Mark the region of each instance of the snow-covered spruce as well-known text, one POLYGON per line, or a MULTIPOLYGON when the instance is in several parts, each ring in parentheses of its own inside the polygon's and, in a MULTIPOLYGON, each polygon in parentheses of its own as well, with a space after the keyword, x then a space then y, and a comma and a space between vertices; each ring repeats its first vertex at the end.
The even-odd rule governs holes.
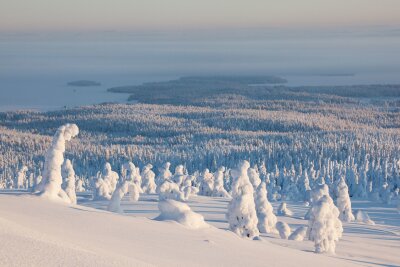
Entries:
POLYGON ((63 187, 64 190, 68 196, 72 204, 76 204, 77 202, 76 192, 75 185, 75 172, 73 168, 73 166, 70 160, 66 159, 63 164, 62 167, 62 172, 64 180, 63 187))
MULTIPOLYGON (((316 184, 312 190, 310 194, 310 198, 311 204, 312 205, 320 200, 323 196, 330 196, 329 193, 329 187, 325 184, 316 184)), ((309 220, 311 216, 311 214, 312 206, 311 206, 308 211, 304 217, 304 219, 309 220)))
POLYGON ((193 175, 187 175, 181 187, 182 188, 181 192, 182 191, 184 195, 184 199, 187 200, 192 196, 197 194, 199 191, 199 189, 193 185, 196 177, 193 175))
MULTIPOLYGON (((254 190, 257 190, 258 186, 261 184, 261 180, 259 176, 259 174, 255 168, 249 168, 248 170, 248 174, 250 182, 253 186, 254 190)), ((256 165, 255 167, 257 167, 256 165)))
POLYGON ((293 214, 293 212, 287 208, 287 206, 286 202, 282 202, 279 206, 277 210, 277 214, 281 216, 292 216, 293 214))
POLYGON ((157 190, 159 195, 159 199, 160 201, 168 199, 171 199, 179 201, 183 201, 185 200, 185 196, 183 192, 181 192, 178 185, 172 182, 167 180, 159 186, 158 185, 157 190))
POLYGON ((375 222, 372 220, 370 218, 367 212, 366 211, 358 210, 356 213, 356 221, 359 222, 369 225, 375 225, 375 222))
POLYGON ((110 200, 111 196, 111 192, 110 185, 108 182, 108 181, 103 180, 100 174, 99 174, 95 182, 95 192, 94 199, 97 200, 110 200))
POLYGON ((83 192, 85 191, 85 187, 84 186, 83 181, 82 179, 78 179, 76 182, 76 192, 83 192))
POLYGON ((159 186, 167 180, 169 180, 172 178, 172 174, 169 169, 171 164, 169 163, 171 162, 165 162, 162 167, 159 168, 159 172, 158 176, 157 176, 155 181, 157 186, 159 186))
POLYGON ((341 221, 339 219, 339 211, 334 204, 332 199, 329 195, 325 195, 319 200, 315 203, 313 203, 310 219, 308 223, 307 235, 309 240, 314 241, 315 251, 317 253, 335 253, 336 245, 342 235, 343 230, 341 221))
POLYGON ((110 190, 111 195, 112 193, 116 188, 118 181, 119 177, 118 173, 112 170, 111 165, 111 164, 107 162, 104 166, 104 168, 102 174, 102 178, 104 181, 104 182, 108 183, 110 190))
POLYGON ((57 131, 53 138, 52 143, 49 149, 46 154, 45 158, 45 162, 43 174, 43 183, 44 187, 39 196, 53 200, 60 200, 67 203, 71 203, 70 199, 62 188, 61 189, 62 181, 61 166, 64 161, 65 144, 78 134, 79 132, 77 125, 73 124, 67 124, 60 127, 57 131))
POLYGON ((202 174, 200 178, 201 179, 200 184, 199 190, 199 194, 205 196, 212 196, 214 188, 214 178, 212 173, 210 173, 209 169, 205 169, 202 174))
POLYGON ((217 172, 214 175, 214 186, 212 196, 216 197, 231 198, 231 196, 226 190, 224 187, 224 177, 225 167, 221 166, 223 167, 218 168, 217 172))
POLYGON ((305 226, 300 226, 290 235, 288 239, 290 240, 299 241, 303 241, 307 233, 307 227, 305 226))
POLYGON ((241 161, 239 164, 237 169, 232 171, 233 184, 232 185, 232 199, 229 204, 228 207, 227 219, 229 224, 230 230, 243 237, 253 238, 260 235, 257 227, 258 221, 255 207, 253 187, 249 180, 247 172, 250 165, 248 161, 241 161))
POLYGON ((21 189, 25 187, 24 185, 26 180, 26 172, 28 171, 28 167, 24 166, 23 165, 19 171, 18 171, 16 179, 16 183, 14 183, 17 189, 21 189))
POLYGON ((129 200, 133 202, 137 202, 139 199, 141 191, 141 189, 138 185, 138 184, 131 181, 128 181, 128 192, 129 200))
POLYGON ((112 212, 123 213, 123 211, 120 204, 121 204, 121 201, 124 196, 128 191, 128 186, 129 182, 128 181, 124 181, 114 191, 110 201, 108 205, 107 210, 112 212))
MULTIPOLYGON (((143 193, 143 191, 141 187, 142 183, 142 177, 141 177, 139 168, 135 166, 132 162, 128 162, 123 165, 123 166, 127 173, 126 176, 126 180, 130 182, 130 183, 134 183, 136 185, 136 189, 134 189, 139 191, 139 193, 143 193)), ((129 192, 131 192, 131 189, 129 189, 129 192)))
POLYGON ((287 223, 279 221, 279 222, 276 223, 276 227, 278 231, 281 238, 284 239, 288 239, 288 238, 291 234, 291 229, 287 223))
POLYGON ((345 181, 342 177, 338 185, 338 196, 337 201, 336 199, 338 209, 340 213, 339 217, 342 221, 346 222, 350 222, 355 220, 355 218, 352 212, 351 207, 351 203, 346 182, 345 181))
POLYGON ((157 186, 155 182, 155 174, 152 170, 153 166, 152 164, 147 164, 143 169, 141 173, 142 179, 142 188, 143 192, 150 194, 152 194, 156 193, 156 188, 157 186))
POLYGON ((170 199, 166 199, 158 202, 158 207, 160 212, 159 216, 154 219, 157 220, 163 221, 168 220, 175 221, 183 225, 188 228, 193 229, 197 229, 211 227, 204 221, 204 217, 200 214, 193 212, 187 204, 177 201, 170 199))
POLYGON ((182 165, 178 165, 177 167, 176 165, 174 176, 173 174, 172 181, 175 183, 180 187, 185 179, 184 168, 184 166, 182 165))
POLYGON ((257 218, 258 216, 258 228, 261 233, 277 233, 276 226, 277 219, 274 213, 273 212, 273 208, 269 201, 268 200, 267 196, 266 183, 262 182, 259 186, 256 192, 255 199, 257 218))

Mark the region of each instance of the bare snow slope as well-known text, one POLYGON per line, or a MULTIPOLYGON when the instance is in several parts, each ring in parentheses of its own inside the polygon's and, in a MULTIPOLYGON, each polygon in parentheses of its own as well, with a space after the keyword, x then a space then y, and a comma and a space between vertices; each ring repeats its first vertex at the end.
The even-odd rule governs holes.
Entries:
POLYGON ((273 244, 267 241, 251 241, 242 239, 230 232, 212 227, 207 229, 195 230, 190 230, 176 223, 155 221, 147 218, 120 215, 81 206, 68 206, 49 202, 34 196, 24 195, 20 196, 8 195, 0 195, 0 260, 1 266, 296 266, 300 263, 305 266, 354 266, 350 262, 332 257, 305 252, 273 244))

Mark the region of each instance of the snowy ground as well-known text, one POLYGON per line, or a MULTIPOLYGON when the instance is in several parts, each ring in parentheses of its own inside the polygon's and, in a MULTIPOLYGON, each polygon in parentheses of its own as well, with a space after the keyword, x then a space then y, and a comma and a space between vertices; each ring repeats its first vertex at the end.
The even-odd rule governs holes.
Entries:
MULTIPOLYGON (((54 204, 30 195, 13 192, 7 194, 3 192, 0 196, 0 261, 2 266, 152 266, 299 266, 300 261, 303 266, 400 266, 400 215, 393 206, 381 205, 363 201, 353 201, 353 209, 364 209, 377 224, 372 226, 355 223, 344 224, 344 237, 338 244, 336 256, 318 255, 313 253, 313 244, 309 241, 299 242, 283 240, 274 235, 263 235, 263 241, 250 241, 242 239, 227 230, 225 215, 227 201, 220 198, 194 197, 188 203, 194 211, 201 213, 209 224, 215 226, 208 229, 190 230, 174 222, 160 222, 151 219, 158 215, 157 195, 142 195, 139 202, 134 203, 124 200, 122 207, 127 214, 120 215, 102 211, 108 202, 80 200, 80 205, 70 207, 58 204, 54 204)), ((278 217, 278 220, 287 221, 292 228, 308 223, 302 217, 308 209, 299 204, 289 203, 288 207, 294 211, 294 217, 278 217)), ((275 209, 279 203, 273 203, 275 209)))

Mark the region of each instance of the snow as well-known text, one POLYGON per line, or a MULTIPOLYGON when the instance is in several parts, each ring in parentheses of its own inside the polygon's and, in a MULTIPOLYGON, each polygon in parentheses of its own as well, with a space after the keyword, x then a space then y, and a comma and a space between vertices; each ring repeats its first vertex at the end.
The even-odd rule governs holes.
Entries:
POLYGON ((356 214, 356 221, 362 223, 364 223, 370 225, 375 225, 375 222, 371 220, 367 212, 360 210, 358 210, 356 214))
MULTIPOLYGON (((320 255, 310 255, 310 252, 289 248, 269 242, 259 242, 239 238, 231 232, 213 227, 193 230, 176 223, 152 220, 158 213, 156 195, 146 195, 146 199, 140 204, 123 201, 124 210, 131 213, 129 217, 88 207, 61 205, 32 196, 17 196, 0 194, 0 241, 3 245, 0 251, 0 261, 5 266, 178 266, 265 266, 266 261, 275 266, 298 266, 299 262, 308 266, 357 266, 358 262, 320 255)), ((205 214, 206 222, 212 222, 212 217, 218 209, 219 219, 223 218, 222 206, 226 210, 226 199, 197 197, 196 203, 192 203, 192 208, 205 214)), ((106 201, 94 202, 86 202, 101 208, 107 205, 106 201)), ((274 238, 265 237, 264 240, 273 241, 274 238)))
POLYGON ((158 206, 160 211, 160 215, 155 219, 162 221, 166 220, 170 220, 175 221, 191 229, 195 229, 206 228, 210 226, 204 221, 204 217, 197 213, 193 212, 187 204, 177 201, 169 199, 165 199, 167 200, 159 201, 158 206))

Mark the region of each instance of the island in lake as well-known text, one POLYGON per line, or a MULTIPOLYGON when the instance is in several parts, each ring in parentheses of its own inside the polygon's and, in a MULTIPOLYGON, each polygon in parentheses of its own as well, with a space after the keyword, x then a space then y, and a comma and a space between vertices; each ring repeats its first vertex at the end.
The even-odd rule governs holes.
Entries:
POLYGON ((101 83, 95 81, 85 80, 78 80, 76 81, 72 81, 67 83, 68 86, 75 86, 84 87, 97 86, 101 86, 101 83))

